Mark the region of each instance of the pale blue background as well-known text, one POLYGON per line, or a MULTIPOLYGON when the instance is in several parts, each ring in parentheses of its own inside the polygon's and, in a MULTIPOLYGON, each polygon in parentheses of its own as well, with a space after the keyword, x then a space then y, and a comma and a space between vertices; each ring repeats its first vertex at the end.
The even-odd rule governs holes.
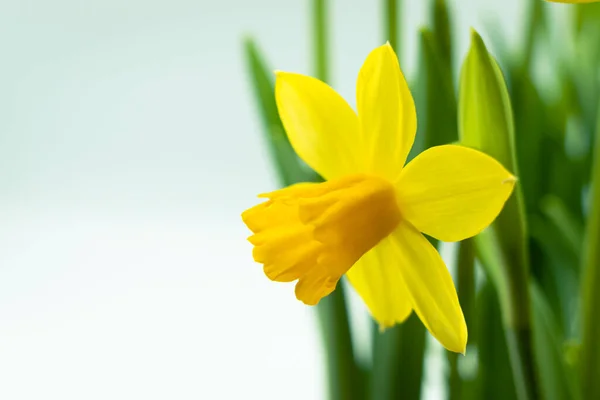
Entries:
MULTIPOLYGON (((255 194, 276 187, 243 63, 241 41, 244 34, 255 35, 273 68, 309 73, 309 2, 272 0, 214 1, 21 0, 0 2, 0 399, 322 399, 325 385, 322 352, 313 312, 295 300, 291 285, 270 283, 254 263, 239 212, 255 203, 255 194)), ((381 36, 379 1, 337 1, 332 6, 333 85, 353 104, 355 75, 368 51, 385 41, 381 36)), ((483 29, 483 23, 497 17, 514 51, 524 21, 519 0, 451 2, 460 15, 455 24, 461 59, 466 50, 470 25, 483 29)), ((405 1, 403 65, 409 77, 415 73, 417 27, 426 22, 425 1, 405 1)), ((433 367, 427 369, 429 398, 439 398, 441 349, 432 347, 433 367)), ((367 342, 363 305, 353 299, 361 341, 367 342)))

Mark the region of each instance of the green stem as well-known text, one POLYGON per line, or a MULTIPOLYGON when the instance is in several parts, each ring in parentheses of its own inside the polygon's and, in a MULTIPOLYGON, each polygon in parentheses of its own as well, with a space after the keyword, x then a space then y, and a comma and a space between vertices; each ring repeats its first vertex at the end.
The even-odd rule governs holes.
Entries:
POLYGON ((542 24, 544 19, 544 6, 542 1, 536 0, 532 0, 530 4, 529 16, 523 57, 523 71, 528 71, 530 66, 535 43, 536 36, 539 32, 540 24, 542 24))
POLYGON ((363 398, 363 388, 361 376, 354 359, 343 286, 340 282, 334 292, 321 300, 317 307, 318 317, 323 337, 326 355, 327 369, 329 384, 329 400, 347 400, 363 398))
MULTIPOLYGON (((472 239, 468 239, 460 243, 457 258, 457 288, 459 300, 471 338, 477 337, 474 331, 475 293, 475 277, 474 273, 475 251, 474 243, 472 239)), ((458 369, 458 357, 461 357, 457 353, 449 352, 448 357, 450 368, 448 395, 449 400, 457 400, 462 398, 462 381, 458 369)))
POLYGON ((525 229, 521 230, 521 238, 516 243, 514 239, 515 233, 514 228, 515 220, 507 216, 519 215, 523 225, 525 221, 524 217, 522 192, 518 191, 513 196, 513 201, 509 200, 497 221, 495 226, 503 253, 503 261, 506 268, 502 271, 505 274, 508 292, 508 309, 503 310, 505 332, 511 365, 513 370, 517 395, 520 400, 535 400, 540 397, 538 389, 537 378, 532 344, 533 339, 532 332, 531 303, 527 284, 529 277, 528 249, 525 245, 525 229))
MULTIPOLYGON (((351 336, 343 286, 339 283, 337 288, 332 294, 321 300, 317 308, 318 315, 323 337, 327 360, 327 369, 329 384, 329 399, 334 400, 359 399, 363 397, 364 391, 361 374, 356 364, 353 352, 351 336)), ((330 79, 328 57, 329 49, 327 29, 328 25, 327 0, 313 0, 313 27, 314 75, 326 83, 330 79)))
POLYGON ((314 24, 313 28, 314 54, 314 69, 315 77, 325 82, 329 81, 328 48, 329 48, 327 34, 328 21, 327 20, 327 0, 313 0, 313 18, 314 24))
POLYGON ((532 344, 532 332, 529 327, 523 328, 505 327, 505 333, 510 357, 509 357, 513 371, 516 389, 518 398, 524 400, 533 400, 539 398, 539 394, 537 389, 532 344))
POLYGON ((384 38, 389 41, 390 44, 398 56, 400 50, 398 47, 399 43, 399 39, 397 18, 398 14, 398 0, 385 0, 384 15, 385 25, 384 38))
POLYGON ((600 320, 597 315, 600 308, 600 186, 600 109, 599 111, 596 132, 593 170, 592 175, 591 207, 588 218, 582 270, 583 274, 582 302, 583 318, 582 345, 580 355, 581 387, 584 399, 600 398, 600 320))
POLYGON ((398 399, 409 400, 419 400, 421 396, 421 386, 423 374, 424 354, 426 339, 425 328, 414 312, 408 320, 381 333, 378 327, 374 325, 373 362, 370 385, 370 400, 394 400, 398 399))
POLYGON ((452 34, 450 14, 445 0, 435 0, 432 5, 433 23, 433 33, 435 37, 442 62, 443 62, 451 72, 452 69, 452 34))

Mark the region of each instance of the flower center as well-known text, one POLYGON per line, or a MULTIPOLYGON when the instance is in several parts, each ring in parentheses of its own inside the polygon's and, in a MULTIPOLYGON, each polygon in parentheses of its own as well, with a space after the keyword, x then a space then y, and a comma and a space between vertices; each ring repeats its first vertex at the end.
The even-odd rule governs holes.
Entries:
POLYGON ((368 251, 394 230, 401 218, 396 200, 394 187, 386 179, 362 174, 349 176, 319 184, 303 183, 259 196, 270 199, 242 213, 242 219, 255 234, 248 239, 254 245, 253 256, 256 261, 263 264, 265 273, 272 280, 285 282, 299 280, 296 289, 296 297, 307 304, 317 304, 321 298, 332 292, 341 276, 368 251))

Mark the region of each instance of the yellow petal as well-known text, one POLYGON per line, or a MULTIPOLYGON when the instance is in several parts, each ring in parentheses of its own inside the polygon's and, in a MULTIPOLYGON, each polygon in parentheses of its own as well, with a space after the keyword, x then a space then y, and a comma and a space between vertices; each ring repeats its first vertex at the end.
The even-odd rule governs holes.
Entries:
POLYGON ((372 51, 365 61, 359 73, 357 84, 357 106, 364 148, 363 152, 366 156, 367 168, 366 172, 371 172, 392 180, 396 179, 403 166, 414 141, 416 130, 416 114, 414 102, 405 79, 400 69, 397 57, 389 43, 372 51))
POLYGON ((279 114, 292 146, 298 155, 302 159, 319 174, 329 180, 359 171, 356 154, 360 148, 358 132, 358 120, 355 113, 342 97, 326 84, 315 78, 293 73, 277 72, 275 90, 276 100, 279 114))
POLYGON ((381 328, 386 328, 402 322, 410 315, 412 309, 408 293, 399 270, 401 266, 398 262, 392 242, 389 237, 382 240, 379 244, 364 255, 346 274, 351 284, 361 297, 367 306, 372 316, 378 323, 381 328))
POLYGON ((412 307, 431 334, 448 350, 460 353, 464 353, 467 341, 467 328, 452 279, 442 259, 436 250, 423 235, 404 220, 390 236, 396 251, 395 258, 398 264, 406 287, 411 297, 412 307))
POLYGON ((484 153, 465 147, 454 145, 445 145, 431 148, 420 154, 405 167, 397 184, 398 198, 402 216, 420 231, 440 240, 450 242, 463 240, 477 234, 493 222, 500 212, 513 190, 516 179, 497 161, 484 153))

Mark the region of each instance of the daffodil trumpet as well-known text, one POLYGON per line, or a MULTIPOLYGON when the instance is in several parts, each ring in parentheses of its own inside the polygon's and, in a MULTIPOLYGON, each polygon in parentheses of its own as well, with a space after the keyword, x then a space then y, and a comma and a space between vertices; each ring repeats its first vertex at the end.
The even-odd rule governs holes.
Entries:
POLYGON ((451 276, 438 252, 422 233, 443 241, 460 241, 476 235, 492 223, 513 191, 516 178, 493 158, 479 151, 458 145, 446 145, 429 148, 404 166, 415 137, 417 124, 414 102, 392 47, 386 44, 371 51, 361 69, 357 81, 356 112, 329 86, 315 78, 293 73, 276 72, 275 95, 279 114, 294 150, 309 166, 327 180, 323 183, 302 183, 261 195, 266 200, 243 213, 241 218, 253 233, 249 240, 253 245, 253 259, 264 266, 264 272, 270 280, 281 282, 297 281, 295 291, 297 299, 313 306, 334 290, 344 274, 366 304, 373 318, 384 328, 403 322, 414 310, 431 334, 448 350, 464 353, 467 341, 467 328, 451 276))

